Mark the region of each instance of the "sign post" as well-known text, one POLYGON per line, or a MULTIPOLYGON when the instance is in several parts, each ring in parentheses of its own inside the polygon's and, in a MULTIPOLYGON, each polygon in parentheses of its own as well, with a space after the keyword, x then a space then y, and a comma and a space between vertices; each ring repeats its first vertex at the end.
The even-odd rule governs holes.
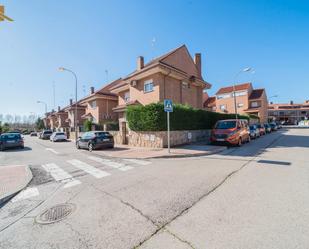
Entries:
POLYGON ((173 112, 173 107, 172 100, 168 99, 165 99, 164 102, 164 110, 167 114, 167 132, 168 148, 168 153, 170 153, 170 112, 173 112))

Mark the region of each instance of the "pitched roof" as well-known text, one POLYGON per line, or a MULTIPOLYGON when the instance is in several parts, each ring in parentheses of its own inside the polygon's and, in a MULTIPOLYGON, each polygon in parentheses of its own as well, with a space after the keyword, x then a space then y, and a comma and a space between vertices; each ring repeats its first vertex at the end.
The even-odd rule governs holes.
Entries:
POLYGON ((265 90, 266 89, 254 89, 251 93, 249 97, 250 100, 254 99, 258 99, 261 98, 261 97, 263 94, 265 90))
MULTIPOLYGON (((248 90, 251 86, 252 88, 252 84, 250 83, 245 83, 241 84, 235 85, 235 91, 237 91, 248 90)), ((230 93, 234 91, 234 87, 232 86, 227 86, 229 87, 224 87, 219 89, 216 94, 216 95, 221 94, 230 93)))
POLYGON ((211 96, 213 97, 209 97, 204 103, 203 106, 206 107, 212 107, 216 105, 216 97, 215 96, 211 96))

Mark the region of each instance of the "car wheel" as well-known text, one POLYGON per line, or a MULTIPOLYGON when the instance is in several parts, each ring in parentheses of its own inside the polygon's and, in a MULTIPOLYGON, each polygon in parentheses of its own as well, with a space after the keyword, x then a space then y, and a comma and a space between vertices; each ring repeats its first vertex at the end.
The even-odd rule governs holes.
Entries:
POLYGON ((0 145, 0 151, 3 151, 4 149, 2 145, 0 145))
POLYGON ((92 152, 93 150, 93 146, 91 142, 90 144, 89 142, 88 147, 89 152, 92 152))

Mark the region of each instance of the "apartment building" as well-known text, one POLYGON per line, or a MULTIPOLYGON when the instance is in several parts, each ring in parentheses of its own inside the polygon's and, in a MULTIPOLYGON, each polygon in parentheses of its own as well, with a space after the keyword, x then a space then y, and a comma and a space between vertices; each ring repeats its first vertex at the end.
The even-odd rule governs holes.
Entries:
POLYGON ((234 86, 230 86, 221 88, 217 91, 216 95, 207 99, 204 103, 204 108, 213 111, 225 113, 235 113, 234 93, 236 97, 236 106, 238 114, 252 114, 258 116, 261 122, 268 122, 268 102, 266 93, 266 89, 253 89, 252 83, 245 83, 243 84, 239 84, 234 86))
POLYGON ((202 78, 202 63, 201 54, 197 53, 193 59, 185 45, 184 45, 145 64, 142 56, 138 57, 137 61, 136 70, 122 80, 110 89, 111 92, 118 95, 118 105, 112 110, 117 113, 118 113, 119 117, 120 126, 123 130, 127 128, 125 113, 127 106, 132 105, 146 105, 152 103, 161 102, 165 99, 171 99, 175 103, 187 104, 195 108, 203 108, 203 90, 211 88, 211 85, 202 78))
POLYGON ((283 122, 281 123, 293 125, 298 123, 303 120, 308 120, 309 116, 309 101, 307 101, 303 103, 298 104, 291 101, 290 103, 274 104, 273 103, 269 104, 268 108, 268 112, 269 118, 273 120, 283 122))

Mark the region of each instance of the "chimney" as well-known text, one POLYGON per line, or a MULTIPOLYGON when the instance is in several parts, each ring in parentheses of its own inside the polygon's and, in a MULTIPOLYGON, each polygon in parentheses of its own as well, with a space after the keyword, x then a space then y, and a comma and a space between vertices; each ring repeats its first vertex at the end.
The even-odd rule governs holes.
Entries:
POLYGON ((59 105, 58 107, 58 112, 59 112, 61 108, 60 107, 59 105))
POLYGON ((143 56, 139 56, 137 59, 137 70, 140 70, 144 68, 144 57, 143 56))
POLYGON ((70 105, 74 104, 73 103, 73 100, 71 98, 70 100, 70 105))
POLYGON ((290 103, 292 105, 295 103, 291 100, 290 103))
POLYGON ((196 53, 194 58, 194 62, 196 66, 198 71, 198 75, 201 79, 202 75, 201 68, 201 55, 200 53, 196 53))
POLYGON ((94 92, 94 87, 90 87, 90 94, 93 94, 94 92))

